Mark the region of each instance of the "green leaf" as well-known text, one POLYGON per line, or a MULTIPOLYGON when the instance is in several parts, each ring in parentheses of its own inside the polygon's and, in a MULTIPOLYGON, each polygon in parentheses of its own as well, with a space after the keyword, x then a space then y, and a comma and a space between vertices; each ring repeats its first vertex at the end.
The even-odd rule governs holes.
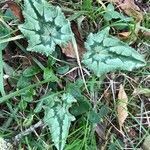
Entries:
POLYGON ((56 71, 57 73, 62 75, 68 72, 69 70, 69 66, 67 64, 66 66, 58 67, 56 71))
POLYGON ((59 150, 63 150, 65 145, 69 130, 69 129, 71 122, 75 120, 75 117, 70 114, 68 110, 71 106, 73 102, 77 102, 76 101, 73 96, 68 93, 67 94, 63 94, 60 98, 56 96, 53 99, 53 100, 55 103, 54 105, 49 107, 50 106, 45 106, 45 112, 44 121, 46 125, 48 125, 49 128, 51 132, 52 138, 57 149, 59 150))
POLYGON ((123 14, 116 11, 115 10, 114 6, 112 4, 108 4, 107 9, 106 7, 106 11, 103 15, 104 19, 108 21, 111 21, 113 19, 120 19, 122 21, 127 22, 132 21, 132 18, 124 16, 123 14))
POLYGON ((27 68, 23 71, 23 76, 27 77, 31 77, 35 75, 40 72, 40 69, 38 67, 34 66, 31 66, 27 68))
POLYGON ((85 10, 89 11, 92 10, 92 0, 83 0, 82 5, 82 9, 85 10))
POLYGON ((21 75, 17 83, 17 87, 20 89, 24 88, 30 85, 31 84, 30 80, 31 82, 31 78, 23 76, 24 75, 21 75))
POLYGON ((97 76, 101 76, 106 74, 106 73, 118 70, 122 70, 131 71, 136 68, 138 68, 144 66, 145 66, 146 63, 144 59, 137 51, 115 37, 109 35, 109 27, 108 27, 101 31, 100 31, 96 34, 90 34, 88 37, 86 43, 85 41, 85 46, 87 50, 83 57, 83 62, 87 67, 89 69, 94 72, 97 76))
POLYGON ((53 70, 49 68, 45 68, 44 71, 43 78, 46 80, 50 80, 50 78, 52 82, 58 81, 59 80, 55 74, 54 74, 53 70))
POLYGON ((103 121, 104 117, 106 117, 110 111, 108 107, 105 105, 101 106, 101 107, 98 112, 96 112, 93 110, 89 112, 89 120, 93 123, 99 123, 103 121))
POLYGON ((60 8, 61 7, 57 7, 49 5, 47 1, 43 0, 27 0, 25 1, 24 2, 24 7, 23 14, 25 19, 25 23, 21 25, 19 25, 19 28, 24 35, 28 40, 28 46, 27 50, 29 51, 33 51, 41 53, 47 55, 47 56, 51 54, 55 49, 56 45, 62 46, 67 44, 72 38, 73 35, 71 29, 69 21, 65 19, 65 17, 60 8))
POLYGON ((101 107, 98 113, 100 118, 100 121, 104 121, 103 120, 106 115, 109 115, 107 114, 111 111, 110 110, 106 105, 105 105, 101 106, 101 107))
MULTIPOLYGON (((2 23, 0 23, 0 41, 8 38, 9 36, 9 30, 5 27, 4 27, 2 23)), ((0 51, 1 51, 7 46, 8 42, 0 44, 0 51)))
POLYGON ((30 114, 29 114, 25 119, 23 122, 23 126, 25 127, 29 127, 32 123, 34 118, 34 115, 30 114))
POLYGON ((80 115, 88 112, 92 107, 89 101, 83 96, 79 99, 77 99, 77 103, 74 104, 73 107, 72 106, 70 110, 71 114, 73 114, 75 116, 79 116, 80 115))
POLYGON ((34 89, 32 88, 29 89, 24 91, 21 95, 21 100, 28 102, 32 102, 33 100, 33 95, 36 95, 36 93, 34 89))
POLYGON ((89 116, 88 120, 89 118, 89 122, 90 121, 93 123, 99 123, 100 121, 100 119, 99 114, 92 110, 91 112, 90 110, 89 116))
POLYGON ((35 109, 34 110, 35 113, 38 113, 42 110, 43 104, 44 101, 42 99, 37 105, 35 109))
POLYGON ((23 100, 20 101, 18 107, 19 105, 20 110, 25 110, 27 106, 27 102, 23 100))

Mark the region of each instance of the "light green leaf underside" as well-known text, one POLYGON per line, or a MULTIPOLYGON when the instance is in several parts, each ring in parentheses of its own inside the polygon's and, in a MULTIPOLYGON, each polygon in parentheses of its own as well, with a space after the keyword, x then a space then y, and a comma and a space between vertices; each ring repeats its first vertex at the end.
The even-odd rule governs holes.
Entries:
POLYGON ((61 11, 60 7, 57 7, 49 5, 45 0, 28 0, 24 1, 24 7, 23 14, 25 19, 25 23, 20 25, 19 24, 19 28, 26 38, 27 38, 28 42, 28 46, 27 50, 29 51, 33 51, 41 53, 47 55, 52 54, 52 52, 56 50, 55 49, 56 45, 62 46, 64 45, 72 39, 72 32, 70 26, 70 24, 68 20, 66 20, 64 15, 61 11))
POLYGON ((45 107, 45 114, 44 121, 47 126, 48 124, 49 129, 50 129, 53 141, 55 145, 58 150, 63 150, 65 145, 69 130, 69 129, 71 122, 75 120, 75 117, 70 114, 68 110, 71 106, 72 103, 76 101, 73 96, 68 93, 66 94, 64 94, 60 97, 55 96, 49 100, 54 101, 50 105, 45 107))
POLYGON ((112 71, 121 70, 132 71, 133 69, 141 67, 145 65, 145 61, 143 57, 134 49, 129 46, 125 43, 121 41, 117 38, 110 35, 109 34, 109 27, 101 31, 96 34, 90 34, 88 37, 86 43, 85 41, 85 46, 87 50, 83 57, 83 62, 87 67, 89 69, 94 72, 97 76, 100 76, 112 71))
MULTIPOLYGON (((5 39, 9 38, 9 32, 7 28, 5 27, 0 23, 0 41, 5 39)), ((8 42, 0 44, 0 51, 1 51, 7 46, 8 42)))

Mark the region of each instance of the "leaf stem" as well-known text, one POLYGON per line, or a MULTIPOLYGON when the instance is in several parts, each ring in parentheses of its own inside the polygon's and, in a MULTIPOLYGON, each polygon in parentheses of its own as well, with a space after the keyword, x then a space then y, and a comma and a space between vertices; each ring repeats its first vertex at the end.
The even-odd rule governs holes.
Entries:
POLYGON ((17 36, 5 39, 1 40, 0 43, 1 44, 6 43, 12 41, 18 40, 24 38, 24 36, 22 35, 17 35, 17 36))
POLYGON ((3 63, 2 54, 2 50, 0 50, 0 91, 2 96, 6 95, 5 94, 4 86, 3 79, 3 63))

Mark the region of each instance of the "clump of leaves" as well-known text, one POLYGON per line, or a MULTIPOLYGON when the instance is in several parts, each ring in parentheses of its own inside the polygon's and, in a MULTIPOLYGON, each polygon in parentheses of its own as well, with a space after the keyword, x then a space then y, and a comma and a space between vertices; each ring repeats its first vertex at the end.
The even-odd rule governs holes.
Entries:
MULTIPOLYGON (((26 22, 18 27, 27 39, 29 44, 27 50, 30 51, 35 51, 47 55, 47 56, 53 53, 55 50, 56 45, 63 46, 67 43, 74 38, 70 26, 70 21, 66 20, 60 8, 49 5, 45 0, 25 0, 24 3, 24 7, 23 14, 26 22)), ((95 34, 90 33, 85 44, 87 51, 84 55, 83 59, 83 63, 98 76, 100 76, 112 71, 119 70, 126 70, 131 71, 132 69, 140 67, 145 65, 145 62, 142 56, 132 48, 125 43, 114 37, 109 34, 109 27, 95 34)), ((40 101, 35 111, 38 113, 43 107, 45 110, 44 122, 49 128, 55 145, 58 150, 63 150, 65 146, 66 141, 68 134, 71 121, 75 120, 74 116, 69 113, 69 109, 74 101, 76 103, 76 99, 70 94, 68 93, 59 96, 55 94, 51 94, 47 96, 47 97, 40 101)), ((54 77, 47 72, 52 72, 47 68, 44 72, 44 79, 50 78, 54 77)), ((59 69, 57 72, 61 74, 65 69, 63 67, 63 71, 59 69)), ((25 76, 28 75, 28 69, 24 74, 25 76)), ((120 18, 119 14, 117 13, 117 17, 114 19, 120 18)), ((32 75, 37 72, 31 72, 32 75)), ((111 15, 111 18, 107 20, 113 19, 111 15)))
POLYGON ((91 33, 88 37, 86 43, 85 41, 85 46, 87 50, 87 51, 84 55, 83 59, 83 63, 98 76, 101 76, 106 74, 106 73, 118 70, 121 70, 132 71, 133 69, 141 67, 145 65, 145 61, 143 57, 134 49, 129 46, 125 43, 121 41, 117 38, 110 35, 109 32, 110 28, 108 27, 103 30, 95 34, 91 33))
POLYGON ((57 45, 63 46, 64 45, 71 40, 73 35, 71 30, 70 23, 67 19, 66 21, 64 14, 61 11, 60 7, 55 7, 50 5, 44 0, 28 0, 24 1, 24 7, 23 14, 25 19, 25 23, 21 25, 19 25, 19 28, 24 35, 28 40, 29 45, 28 46, 27 50, 30 51, 34 51, 47 55, 52 54, 52 52, 55 51, 56 44, 57 45))

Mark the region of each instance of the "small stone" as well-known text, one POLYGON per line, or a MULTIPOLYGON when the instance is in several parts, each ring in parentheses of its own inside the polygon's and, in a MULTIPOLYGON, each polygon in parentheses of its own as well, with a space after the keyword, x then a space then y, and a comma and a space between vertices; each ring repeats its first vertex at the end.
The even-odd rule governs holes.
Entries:
POLYGON ((5 140, 1 137, 0 138, 0 150, 13 150, 13 145, 5 140))

